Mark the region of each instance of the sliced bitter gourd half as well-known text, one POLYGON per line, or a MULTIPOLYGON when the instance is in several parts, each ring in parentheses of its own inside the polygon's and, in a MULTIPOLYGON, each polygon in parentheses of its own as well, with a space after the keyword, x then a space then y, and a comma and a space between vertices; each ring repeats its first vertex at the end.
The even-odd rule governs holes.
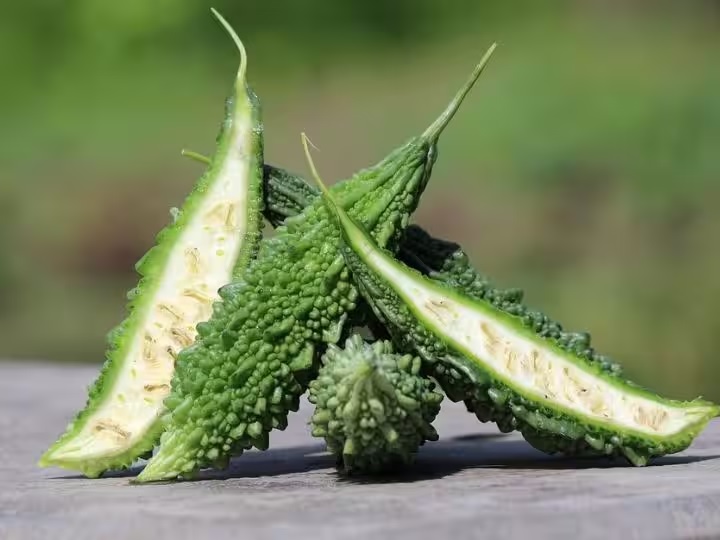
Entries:
MULTIPOLYGON (((569 331, 543 313, 529 308, 522 303, 523 291, 517 288, 500 289, 493 285, 487 277, 473 267, 466 253, 458 244, 432 236, 418 225, 410 224, 400 242, 397 257, 402 262, 437 281, 441 281, 468 296, 484 301, 509 314, 519 317, 523 324, 539 335, 553 340, 562 348, 586 358, 606 370, 620 375, 621 366, 605 355, 599 354, 591 345, 588 332, 569 331)), ((308 184, 300 177, 285 170, 266 164, 264 168, 264 185, 265 217, 274 226, 281 224, 286 218, 298 214, 319 195, 319 190, 308 184)), ((366 321, 375 331, 382 330, 371 318, 366 321)), ((185 152, 192 157, 205 159, 192 152, 185 152)))
POLYGON ((535 446, 547 452, 586 450, 596 454, 623 455, 634 465, 645 465, 649 458, 683 450, 720 410, 717 405, 701 400, 682 402, 659 397, 580 355, 575 354, 524 326, 519 318, 499 309, 490 302, 476 298, 424 276, 396 260, 376 243, 325 191, 324 200, 334 211, 344 238, 343 254, 361 293, 388 328, 400 349, 418 354, 442 385, 463 391, 468 402, 482 403, 489 420, 497 421, 503 430, 518 429, 535 446))
POLYGON ((87 404, 56 443, 41 458, 40 464, 78 470, 92 478, 107 470, 123 468, 153 448, 162 429, 159 417, 163 409, 163 401, 169 392, 176 354, 195 340, 197 324, 209 318, 219 289, 245 268, 256 252, 261 235, 263 145, 259 103, 246 82, 247 56, 241 43, 224 18, 212 11, 233 39, 240 52, 241 60, 232 95, 226 102, 226 113, 213 159, 180 210, 174 212, 174 221, 157 235, 157 244, 135 266, 142 279, 130 294, 129 315, 123 323, 110 333, 107 360, 98 378, 90 389, 87 404))

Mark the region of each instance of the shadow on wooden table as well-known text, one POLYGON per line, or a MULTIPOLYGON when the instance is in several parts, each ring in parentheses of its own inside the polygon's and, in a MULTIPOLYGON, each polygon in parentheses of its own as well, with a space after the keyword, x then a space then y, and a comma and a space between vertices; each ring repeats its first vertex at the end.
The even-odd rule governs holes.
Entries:
MULTIPOLYGON (((608 468, 635 468, 623 459, 595 458, 569 458, 558 455, 552 456, 536 450, 523 440, 502 435, 483 435, 458 437, 429 444, 421 450, 415 463, 405 471, 394 474, 366 477, 347 477, 342 480, 347 482, 370 483, 410 482, 449 476, 464 470, 484 468, 489 469, 522 470, 574 470, 608 468)), ((700 456, 666 456, 652 461, 648 467, 679 465, 719 458, 720 455, 702 455, 700 456)))
MULTIPOLYGON (((342 483, 407 483, 439 478, 452 475, 464 470, 482 468, 493 469, 542 470, 568 470, 631 467, 626 461, 620 459, 590 458, 565 458, 561 456, 550 456, 535 450, 523 440, 502 434, 480 434, 450 438, 427 444, 422 447, 414 464, 396 472, 370 476, 339 476, 342 483)), ((273 449, 262 452, 252 451, 232 460, 228 469, 203 471, 194 478, 186 481, 220 480, 288 475, 327 469, 331 473, 335 467, 335 459, 325 451, 324 445, 320 444, 273 449)), ((650 467, 679 465, 719 458, 716 454, 696 456, 668 456, 651 461, 650 467)), ((105 478, 135 477, 143 467, 139 466, 125 471, 106 473, 105 478)), ((60 478, 85 478, 79 475, 57 477, 60 478)))

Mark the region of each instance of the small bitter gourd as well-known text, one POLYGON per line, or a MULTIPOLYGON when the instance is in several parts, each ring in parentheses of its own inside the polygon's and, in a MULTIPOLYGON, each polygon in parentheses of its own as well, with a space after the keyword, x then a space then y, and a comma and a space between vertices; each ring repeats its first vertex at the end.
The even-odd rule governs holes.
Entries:
POLYGON ((205 173, 198 181, 180 209, 173 212, 174 221, 158 234, 156 244, 135 266, 142 279, 129 294, 129 316, 108 336, 109 351, 100 375, 90 388, 87 404, 56 443, 42 456, 40 464, 79 470, 91 478, 106 470, 125 468, 156 445, 162 427, 159 421, 164 399, 169 393, 176 354, 195 340, 195 325, 209 317, 219 288, 244 269, 256 252, 261 235, 263 142, 259 103, 246 81, 247 59, 245 50, 234 32, 219 14, 213 11, 238 47, 241 59, 232 94, 226 104, 224 121, 218 138, 216 152, 205 173))
MULTIPOLYGON (((164 401, 169 411, 158 451, 136 480, 142 482, 189 476, 205 466, 224 466, 230 456, 251 447, 267 449, 269 431, 286 427, 288 412, 297 409, 300 397, 317 369, 317 358, 324 344, 337 342, 341 336, 346 318, 355 310, 358 295, 340 254, 340 233, 330 220, 327 208, 319 200, 277 229, 275 237, 264 239, 257 257, 239 279, 220 289, 222 302, 216 302, 211 320, 198 325, 199 336, 195 344, 179 353, 170 396, 164 401)), ((397 149, 375 166, 358 173, 351 179, 334 187, 333 191, 340 204, 365 225, 380 245, 395 245, 428 180, 436 155, 437 140, 489 59, 490 50, 448 107, 424 133, 397 149)))
POLYGON ((560 346, 556 341, 531 330, 519 316, 500 309, 490 301, 471 296, 425 276, 396 260, 367 234, 361 225, 335 203, 333 195, 326 191, 323 198, 335 216, 344 240, 342 252, 360 292, 390 331, 399 349, 418 354, 444 389, 463 392, 467 402, 480 404, 487 420, 497 421, 503 431, 518 429, 531 444, 543 451, 625 456, 633 465, 645 465, 649 458, 683 450, 720 410, 717 405, 701 400, 683 402, 662 398, 606 370, 575 349, 560 346))
POLYGON ((338 459, 338 465, 347 473, 391 472, 396 466, 411 463, 419 447, 427 440, 434 441, 439 437, 431 424, 438 413, 443 396, 434 390, 435 382, 421 374, 421 360, 418 356, 394 354, 391 342, 379 340, 371 344, 365 343, 359 335, 355 334, 347 340, 343 349, 331 343, 322 359, 323 365, 317 378, 310 383, 309 401, 316 405, 311 421, 313 436, 324 438, 328 448, 338 459))

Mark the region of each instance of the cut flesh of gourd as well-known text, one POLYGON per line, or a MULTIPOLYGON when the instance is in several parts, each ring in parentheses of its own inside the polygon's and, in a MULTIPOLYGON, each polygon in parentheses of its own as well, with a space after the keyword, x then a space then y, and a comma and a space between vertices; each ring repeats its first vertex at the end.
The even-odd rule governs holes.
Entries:
POLYGON ((574 415, 580 415, 594 422, 607 423, 647 435, 670 436, 707 417, 708 406, 678 406, 664 400, 651 399, 642 392, 634 393, 568 359, 561 350, 553 350, 539 344, 532 334, 496 318, 497 314, 490 313, 436 289, 415 286, 396 273, 385 261, 377 260, 378 267, 393 276, 397 292, 428 325, 439 329, 455 349, 476 360, 482 368, 519 393, 541 403, 574 415))
POLYGON ((231 279, 235 261, 243 239, 246 173, 240 177, 237 165, 227 164, 191 218, 173 247, 154 293, 138 311, 138 326, 124 352, 123 366, 106 398, 75 438, 53 452, 49 457, 56 461, 91 460, 132 447, 156 420, 164 399, 169 392, 176 354, 194 341, 196 334, 195 325, 209 318, 219 288, 231 279))
POLYGON ((581 358, 575 357, 521 325, 517 320, 484 302, 469 298, 410 269, 378 247, 364 229, 335 204, 312 168, 324 194, 324 200, 336 214, 345 242, 344 255, 367 300, 387 323, 392 334, 401 342, 416 348, 427 360, 446 362, 482 387, 499 394, 491 385, 503 386, 514 396, 515 402, 504 404, 517 416, 530 418, 540 430, 559 425, 552 418, 576 425, 579 433, 599 433, 617 441, 630 441, 621 450, 636 464, 644 464, 644 459, 636 450, 648 457, 683 449, 720 409, 712 403, 701 401, 682 402, 662 398, 619 378, 604 373, 581 358), (438 359, 426 352, 433 349, 445 351, 438 359))
POLYGON ((40 465, 54 465, 80 470, 89 476, 96 476, 105 470, 127 466, 135 459, 152 448, 161 430, 159 416, 163 410, 163 400, 169 393, 177 353, 195 340, 196 325, 210 317, 218 289, 230 281, 234 273, 243 267, 255 251, 259 237, 262 166, 262 146, 258 104, 245 82, 246 55, 242 45, 224 20, 216 14, 238 45, 242 57, 233 98, 228 105, 227 114, 214 159, 176 216, 176 220, 158 236, 158 243, 136 266, 143 277, 133 301, 130 315, 115 336, 115 349, 110 352, 107 363, 91 394, 87 407, 69 427, 65 435, 46 452, 40 465))

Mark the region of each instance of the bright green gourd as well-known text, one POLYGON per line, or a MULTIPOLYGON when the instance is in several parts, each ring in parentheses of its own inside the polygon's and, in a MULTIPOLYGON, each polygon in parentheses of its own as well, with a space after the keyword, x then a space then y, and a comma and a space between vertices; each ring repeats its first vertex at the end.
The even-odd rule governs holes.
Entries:
MULTIPOLYGON (((586 358, 606 370, 619 374, 622 367, 606 356, 597 353, 590 345, 590 337, 588 333, 564 331, 560 324, 538 311, 532 310, 522 304, 523 291, 519 289, 497 289, 484 274, 473 267, 467 255, 459 245, 453 242, 433 237, 418 224, 408 226, 398 248, 398 259, 413 268, 437 281, 441 281, 471 297, 487 301, 497 308, 521 319, 523 324, 541 336, 553 339, 558 346, 586 358)), ((264 165, 265 216, 275 226, 285 219, 298 213, 319 195, 319 190, 308 184, 300 177, 282 169, 264 165)))
POLYGON ((323 365, 317 378, 311 382, 309 400, 316 406, 311 422, 313 435, 324 438, 330 451, 337 457, 339 466, 347 473, 362 473, 387 472, 412 461, 419 447, 427 440, 434 441, 439 437, 431 424, 439 411, 443 395, 434 391, 435 383, 420 373, 421 361, 417 356, 393 354, 391 342, 377 341, 371 344, 365 342, 357 333, 348 339, 342 349, 331 344, 323 357, 323 365))
POLYGON ((699 400, 684 402, 665 399, 639 387, 593 361, 578 347, 561 346, 557 341, 528 327, 521 314, 516 315, 500 308, 491 301, 474 296, 424 276, 395 259, 369 236, 362 225, 335 203, 332 193, 325 192, 324 200, 335 215, 344 240, 343 254, 361 293, 391 333, 399 349, 420 355, 428 370, 455 399, 462 398, 475 409, 481 419, 495 421, 503 431, 518 429, 531 444, 544 451, 624 456, 635 465, 644 465, 650 458, 683 450, 720 410, 717 405, 699 400))
MULTIPOLYGON (((251 447, 267 448, 269 431, 286 427, 288 411, 297 410, 299 399, 310 379, 317 374, 317 361, 325 346, 341 339, 346 319, 356 309, 358 294, 340 254, 340 234, 322 202, 318 200, 278 229, 274 237, 263 240, 258 256, 241 276, 220 291, 223 301, 215 304, 212 318, 198 326, 198 341, 179 355, 170 395, 165 402, 169 412, 159 450, 136 480, 142 482, 190 476, 203 467, 225 465, 229 457, 251 447)), ((420 137, 415 137, 374 166, 332 188, 338 203, 365 226, 380 245, 395 246, 427 182, 435 159, 438 138, 483 69, 492 51, 488 52, 465 85, 441 116, 420 137)))
POLYGON ((508 314, 519 318, 523 325, 540 336, 554 341, 556 345, 572 354, 578 355, 597 365, 603 370, 619 375, 622 367, 606 356, 596 352, 590 345, 590 335, 585 332, 564 331, 562 325, 540 312, 529 308, 522 303, 524 294, 522 290, 517 288, 503 289, 496 288, 488 278, 473 267, 466 253, 458 244, 435 238, 418 226, 411 226, 407 228, 397 257, 407 265, 420 271, 433 279, 444 283, 470 297, 488 302, 498 309, 508 314))
POLYGON ((299 214, 319 197, 320 193, 314 186, 307 183, 301 177, 283 169, 266 164, 263 172, 265 207, 264 215, 273 227, 278 227, 288 218, 299 214))
POLYGON ((238 46, 241 59, 232 95, 228 100, 215 155, 181 208, 173 212, 173 222, 158 234, 156 244, 135 267, 141 278, 137 287, 129 292, 128 318, 109 334, 109 351, 100 375, 90 388, 87 404, 68 427, 65 433, 41 458, 40 464, 78 470, 93 478, 106 470, 125 468, 156 445, 162 427, 159 421, 164 399, 168 394, 176 356, 181 349, 191 344, 196 336, 195 325, 211 315, 218 288, 243 271, 256 252, 261 235, 263 142, 259 103, 246 81, 247 55, 236 34, 217 12, 213 12, 238 46))

